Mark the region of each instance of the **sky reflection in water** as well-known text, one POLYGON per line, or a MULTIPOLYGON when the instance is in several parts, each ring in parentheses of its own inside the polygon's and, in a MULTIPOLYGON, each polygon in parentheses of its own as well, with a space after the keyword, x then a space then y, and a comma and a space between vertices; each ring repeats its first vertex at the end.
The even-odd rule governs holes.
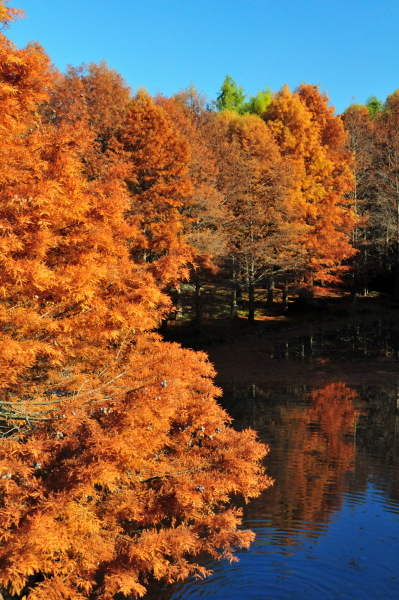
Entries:
POLYGON ((371 387, 350 387, 337 383, 317 389, 249 386, 226 389, 223 404, 235 419, 234 424, 237 428, 253 427, 271 448, 266 460, 267 472, 275 478, 275 485, 244 508, 244 526, 255 530, 257 537, 250 550, 237 553, 240 562, 232 564, 203 561, 215 571, 213 577, 203 581, 191 580, 156 593, 158 600, 179 600, 209 597, 217 599, 280 600, 308 598, 314 600, 399 598, 398 552, 399 548, 399 430, 398 393, 396 389, 371 387))

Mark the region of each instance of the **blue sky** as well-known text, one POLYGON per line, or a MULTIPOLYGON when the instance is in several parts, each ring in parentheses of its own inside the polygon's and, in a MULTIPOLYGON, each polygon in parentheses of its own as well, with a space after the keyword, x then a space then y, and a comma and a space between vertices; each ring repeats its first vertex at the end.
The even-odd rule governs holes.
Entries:
POLYGON ((10 0, 12 4, 24 9, 29 17, 11 27, 7 35, 20 47, 30 40, 37 40, 44 46, 59 69, 64 70, 68 63, 76 66, 84 62, 97 62, 102 58, 123 75, 133 89, 143 85, 152 95, 158 90, 169 96, 192 83, 211 98, 215 98, 226 74, 230 74, 251 95, 267 85, 276 91, 286 82, 292 89, 302 82, 321 84, 321 90, 327 90, 333 105, 341 112, 353 101, 364 102, 370 94, 383 100, 399 86, 399 0, 393 0, 276 0, 67 0, 56 2, 48 0, 10 0))

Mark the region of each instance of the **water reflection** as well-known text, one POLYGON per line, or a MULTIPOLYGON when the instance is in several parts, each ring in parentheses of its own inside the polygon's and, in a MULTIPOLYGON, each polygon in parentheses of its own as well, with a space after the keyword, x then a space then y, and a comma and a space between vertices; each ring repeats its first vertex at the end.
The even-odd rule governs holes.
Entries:
POLYGON ((287 341, 274 343, 271 354, 271 358, 302 360, 325 360, 338 361, 373 359, 382 357, 386 360, 399 361, 399 328, 390 323, 379 320, 370 322, 361 322, 354 324, 350 323, 337 330, 323 330, 294 338, 287 341))
MULTIPOLYGON (((356 423, 361 413, 361 409, 355 407, 356 391, 339 382, 311 392, 296 390, 296 398, 291 396, 292 392, 282 393, 271 403, 264 404, 261 400, 264 391, 257 387, 257 401, 252 396, 252 411, 236 416, 236 427, 251 426, 258 430, 260 438, 271 446, 267 461, 268 472, 276 480, 273 488, 259 499, 252 501, 247 510, 247 517, 252 520, 270 514, 270 524, 284 531, 284 544, 291 544, 289 534, 300 530, 307 531, 310 537, 314 538, 323 533, 332 513, 341 506, 346 477, 354 468, 356 423)), ((229 408, 233 414, 240 407, 236 406, 229 408)))
POLYGON ((277 481, 263 495, 246 506, 243 526, 255 530, 258 536, 249 551, 239 552, 240 563, 232 565, 203 560, 207 566, 214 569, 215 576, 202 582, 193 580, 149 594, 149 598, 194 600, 200 597, 266 599, 310 598, 315 600, 342 598, 373 599, 379 597, 396 599, 399 595, 399 582, 397 574, 397 556, 399 540, 399 499, 398 440, 399 432, 398 389, 366 386, 349 387, 340 382, 317 389, 308 388, 262 387, 252 383, 246 386, 226 388, 223 405, 234 418, 236 428, 254 427, 271 450, 266 460, 268 473, 277 481))

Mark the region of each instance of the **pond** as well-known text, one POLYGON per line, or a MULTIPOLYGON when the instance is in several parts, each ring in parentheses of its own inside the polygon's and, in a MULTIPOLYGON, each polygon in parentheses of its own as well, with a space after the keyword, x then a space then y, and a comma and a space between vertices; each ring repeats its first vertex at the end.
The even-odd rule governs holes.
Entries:
POLYGON ((397 387, 351 386, 336 382, 324 386, 287 388, 283 386, 250 384, 243 386, 226 387, 222 404, 234 418, 235 428, 251 427, 257 431, 261 440, 271 447, 265 462, 268 472, 275 480, 274 486, 244 507, 243 527, 256 531, 256 538, 249 550, 238 552, 239 563, 203 561, 205 565, 214 571, 213 577, 200 581, 194 579, 166 588, 155 596, 160 600, 175 600, 207 598, 219 599, 278 600, 299 599, 326 600, 345 599, 396 600, 399 596, 399 572, 398 565, 399 543, 399 392, 397 387))
POLYGON ((281 358, 297 360, 306 360, 319 359, 339 362, 344 361, 368 360, 382 358, 397 361, 399 357, 399 329, 397 324, 380 320, 374 320, 347 324, 337 329, 328 329, 296 337, 287 341, 274 343, 270 354, 272 358, 281 358))

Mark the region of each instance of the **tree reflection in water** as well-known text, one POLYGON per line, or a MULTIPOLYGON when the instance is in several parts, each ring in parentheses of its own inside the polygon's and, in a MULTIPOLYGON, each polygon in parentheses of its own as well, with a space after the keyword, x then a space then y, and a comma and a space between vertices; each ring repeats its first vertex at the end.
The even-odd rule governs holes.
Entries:
POLYGON ((386 386, 350 386, 340 382, 318 387, 288 387, 270 384, 262 386, 253 383, 242 386, 226 386, 222 404, 234 419, 233 425, 237 429, 251 427, 258 431, 260 439, 271 447, 265 460, 267 473, 275 479, 274 485, 244 508, 244 527, 253 529, 258 535, 248 552, 239 553, 240 563, 234 567, 204 558, 204 564, 215 571, 215 576, 202 582, 190 581, 162 590, 158 589, 148 600, 188 600, 210 595, 215 598, 269 597, 275 600, 305 596, 315 600, 326 597, 376 598, 381 591, 383 598, 397 598, 397 541, 399 537, 399 388, 386 386))
MULTIPOLYGON (((284 544, 290 543, 289 533, 302 529, 313 536, 325 530, 324 524, 328 523, 331 514, 341 506, 346 476, 354 470, 356 422, 360 414, 354 403, 357 393, 342 383, 337 383, 309 392, 296 390, 296 402, 276 403, 272 401, 273 407, 258 406, 251 412, 257 423, 251 425, 257 429, 260 437, 270 445, 270 453, 267 458, 267 472, 276 480, 273 488, 257 500, 253 501, 247 508, 247 519, 260 519, 260 513, 269 515, 271 525, 285 531, 284 544), (259 412, 264 414, 260 419, 259 412)), ((261 390, 257 387, 257 392, 261 395, 261 390)))

